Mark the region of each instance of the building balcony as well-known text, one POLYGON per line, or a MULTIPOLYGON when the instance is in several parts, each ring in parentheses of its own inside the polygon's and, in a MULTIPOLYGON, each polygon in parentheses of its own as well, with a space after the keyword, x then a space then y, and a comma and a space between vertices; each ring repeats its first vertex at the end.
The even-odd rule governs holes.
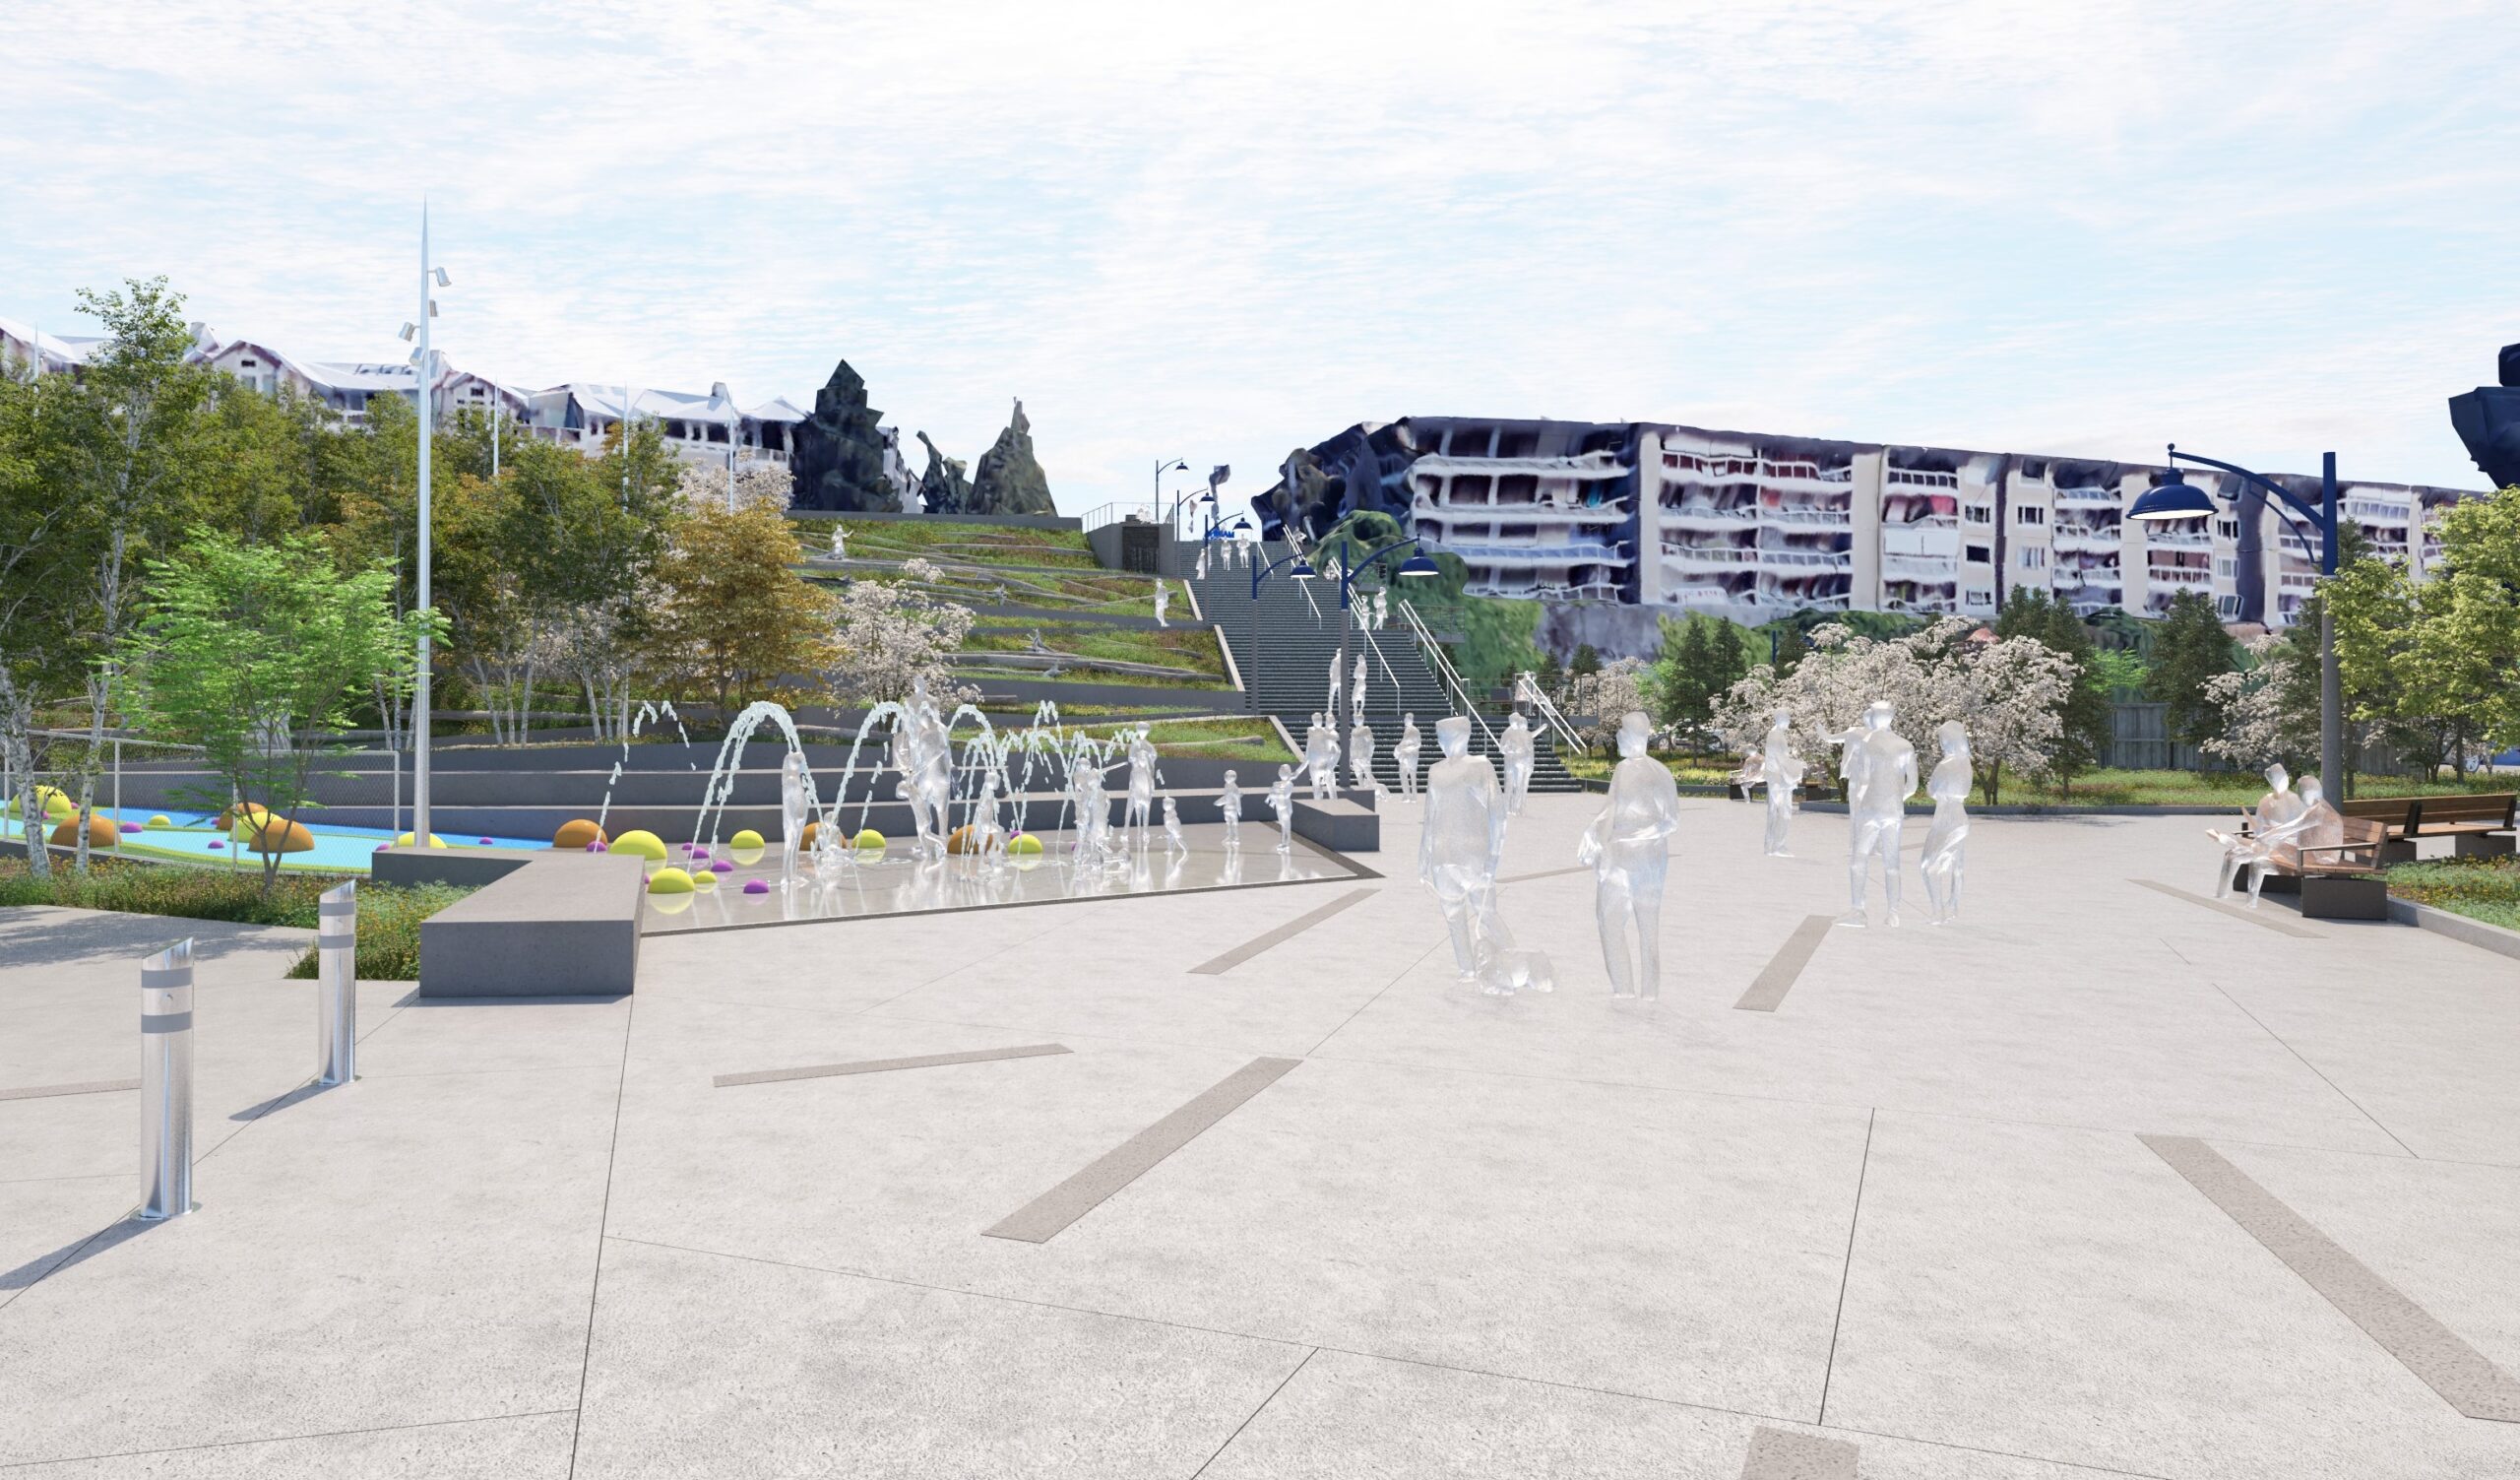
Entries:
POLYGON ((1679 546, 1664 543, 1660 549, 1665 564, 1681 568, 1711 569, 1747 567, 1758 563, 1761 552, 1752 547, 1729 546, 1679 546))
POLYGON ((2147 567, 2146 576, 2149 583, 2158 586, 2173 586, 2203 590, 2211 587, 2213 579, 2210 569, 2194 567, 2147 567))
POLYGON ((2214 543, 2213 535, 2203 530, 2182 530, 2165 527, 2156 527, 2146 531, 2146 545, 2156 548, 2210 548, 2214 543))
POLYGON ((1756 551, 1756 562, 1760 568, 1799 574, 1828 571, 1851 571, 1853 554, 1849 551, 1821 551, 1791 549, 1762 548, 1756 551))
POLYGON ((1847 509, 1806 506, 1764 507, 1761 512, 1762 519, 1767 522, 1792 525, 1841 529, 1852 528, 1852 513, 1847 509))
POLYGON ((2061 487, 2054 490, 2053 501, 2057 507, 2095 507, 2117 508, 2121 502, 2120 494, 2115 488, 2086 485, 2071 487, 2061 487))
POLYGON ((1746 504, 1727 506, 1704 504, 1685 504, 1678 506, 1665 506, 1660 511, 1660 519, 1665 524, 1685 527, 1730 527, 1755 522, 1759 512, 1755 505, 1746 504))

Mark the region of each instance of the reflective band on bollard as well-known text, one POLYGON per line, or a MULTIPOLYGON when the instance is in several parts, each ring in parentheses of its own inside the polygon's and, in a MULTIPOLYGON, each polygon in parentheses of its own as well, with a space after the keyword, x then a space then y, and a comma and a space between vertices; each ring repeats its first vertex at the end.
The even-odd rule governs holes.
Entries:
POLYGON ((144 1119, 144 1201, 137 1216, 154 1222, 194 1211, 192 1196, 193 1126, 192 1080, 193 1041, 193 939, 187 938, 143 961, 141 974, 142 1100, 144 1119))
POLYGON ((356 884, 352 881, 344 883, 320 896, 318 950, 319 1069, 316 1083, 327 1087, 346 1083, 355 1077, 355 965, 356 884))

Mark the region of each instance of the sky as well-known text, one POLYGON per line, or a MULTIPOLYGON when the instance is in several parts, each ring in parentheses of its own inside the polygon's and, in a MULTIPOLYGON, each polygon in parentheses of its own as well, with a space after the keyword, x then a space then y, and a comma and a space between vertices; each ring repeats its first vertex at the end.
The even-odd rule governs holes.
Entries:
POLYGON ((2167 441, 2274 472, 2310 472, 2331 448, 2348 478, 2483 486, 2448 425, 2444 398, 2492 378, 2494 350, 2520 334, 2520 15, 2511 0, 2264 4, 2264 0, 1885 0, 1179 4, 441 3, 286 8, 15 0, 0 19, 0 315, 77 333, 75 290, 162 273, 212 328, 308 358, 393 358, 415 302, 421 199, 449 275, 436 339, 456 364, 533 387, 574 378, 808 402, 845 355, 890 422, 976 462, 1021 396, 1062 510, 1152 496, 1160 462, 1232 466, 1228 494, 1258 494, 1291 448, 1409 414, 1636 419, 1860 440, 2155 461, 2167 441))

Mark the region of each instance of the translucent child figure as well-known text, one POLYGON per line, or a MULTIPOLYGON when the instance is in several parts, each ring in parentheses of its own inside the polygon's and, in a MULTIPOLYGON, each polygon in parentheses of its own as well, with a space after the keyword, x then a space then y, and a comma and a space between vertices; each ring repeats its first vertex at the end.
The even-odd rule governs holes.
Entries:
POLYGON ((1414 800, 1418 794, 1418 762, 1423 744, 1412 712, 1404 716, 1402 732, 1394 750, 1394 758, 1398 768, 1402 797, 1414 800))
POLYGON ((930 697, 924 676, 914 679, 913 693, 895 741, 904 799, 909 802, 916 838, 914 851, 919 857, 944 857, 945 834, 952 780, 952 760, 948 728, 930 697))
POLYGON ((846 558, 846 536, 845 527, 835 519, 832 529, 830 547, 831 558, 837 560, 846 558))
POLYGON ((1883 863, 1884 926, 1900 926, 1900 834, 1906 801, 1917 792, 1919 779, 1915 747, 1892 729, 1893 709, 1887 701, 1877 701, 1867 708, 1861 726, 1831 738, 1845 746, 1840 770, 1847 783, 1850 818, 1850 911, 1835 922, 1842 927, 1863 928, 1870 859, 1877 854, 1883 863))
POLYGON ((1610 776, 1607 805, 1587 829, 1578 847, 1578 863, 1595 869, 1597 880, 1597 921, 1613 997, 1659 998, 1659 916, 1668 867, 1668 840, 1678 825, 1679 807, 1675 782, 1669 768, 1648 754, 1652 726, 1642 711, 1624 715, 1616 740, 1621 759, 1610 776), (1628 974, 1627 938, 1632 929, 1638 940, 1636 975, 1628 974))
POLYGON ((1175 799, 1168 795, 1163 799, 1163 825, 1168 859, 1186 856, 1188 850, 1184 841, 1175 799))
POLYGON ((1168 588, 1163 579, 1159 578, 1155 581, 1154 604, 1155 618, 1159 629, 1167 626, 1166 617, 1168 603, 1168 588))
POLYGON ((814 804, 805 760, 801 754, 791 749, 783 760, 781 770, 782 889, 793 890, 799 882, 803 859, 805 828, 814 804))
MULTIPOLYGON (((1536 760, 1535 740, 1524 716, 1519 710, 1510 716, 1505 732, 1497 739, 1503 765, 1504 791, 1509 813, 1519 815, 1523 808, 1536 760)), ((1440 744, 1441 724, 1438 728, 1440 744)))
POLYGON ((1360 719, 1365 708, 1368 670, 1366 654, 1361 652, 1356 655, 1353 677, 1351 714, 1360 719))
POLYGON ((1126 823, 1134 847, 1145 848, 1148 842, 1147 832, 1159 778, 1157 749, 1151 743, 1148 727, 1140 725, 1130 737, 1126 752, 1128 765, 1126 823))
POLYGON ((1928 901, 1929 923, 1943 926, 1957 920, 1963 877, 1963 852, 1971 821, 1965 805, 1974 781, 1969 739, 1962 724, 1951 720, 1937 730, 1942 755, 1925 786, 1936 806, 1922 848, 1921 870, 1928 901))
POLYGON ((2234 832, 2208 828, 2208 834, 2224 846, 2224 857, 2218 871, 2215 898, 2228 897, 2242 867, 2251 869, 2250 895, 2252 906, 2258 901, 2272 849, 2304 810, 2304 803, 2292 789, 2288 770, 2279 763, 2268 766, 2264 773, 2271 789, 2256 803, 2250 822, 2234 832))
POLYGON ((1316 714, 1307 735, 1305 762, 1308 769, 1313 801, 1329 801, 1335 793, 1340 748, 1336 733, 1324 714, 1316 714))
POLYGON ((1419 880, 1433 889, 1446 918, 1461 983, 1478 985, 1487 995, 1509 995, 1519 988, 1549 992, 1553 985, 1545 955, 1516 949, 1496 911, 1495 880, 1506 825, 1506 807, 1494 767, 1486 758, 1469 756, 1470 720, 1456 715, 1440 721, 1435 731, 1442 757, 1429 769, 1419 862, 1419 880))
POLYGON ((1277 780, 1268 794, 1268 804, 1275 816, 1279 832, 1276 850, 1284 856, 1292 853, 1292 817, 1295 783, 1294 768, 1288 764, 1281 764, 1277 780))
POLYGON ((1376 740, 1373 732, 1360 712, 1349 738, 1348 754, 1352 783, 1356 789, 1377 790, 1379 785, 1372 769, 1376 740))
POLYGON ((1798 787, 1806 770, 1796 751, 1788 710, 1776 710, 1761 760, 1760 778, 1766 789, 1767 814, 1765 853, 1771 857, 1789 857, 1788 836, 1798 787))
POLYGON ((1224 775, 1219 806, 1224 831, 1223 844, 1228 853, 1238 852, 1242 802, 1234 770, 1228 769, 1224 775))

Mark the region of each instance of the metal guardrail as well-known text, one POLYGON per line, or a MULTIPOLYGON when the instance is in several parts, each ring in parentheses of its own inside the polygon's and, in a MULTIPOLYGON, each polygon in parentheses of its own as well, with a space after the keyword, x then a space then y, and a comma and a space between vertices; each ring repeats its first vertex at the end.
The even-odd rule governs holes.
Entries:
POLYGON ((1496 734, 1481 715, 1465 682, 1436 642, 1411 600, 1405 597, 1397 605, 1429 664, 1450 693, 1460 712, 1473 719, 1486 736, 1492 747, 1497 743, 1496 734))
POLYGON ((1528 700, 1544 720, 1544 728, 1559 736, 1580 754, 1589 754, 1589 744, 1584 741, 1551 700, 1539 688, 1531 674, 1517 675, 1516 687, 1517 694, 1528 700))

